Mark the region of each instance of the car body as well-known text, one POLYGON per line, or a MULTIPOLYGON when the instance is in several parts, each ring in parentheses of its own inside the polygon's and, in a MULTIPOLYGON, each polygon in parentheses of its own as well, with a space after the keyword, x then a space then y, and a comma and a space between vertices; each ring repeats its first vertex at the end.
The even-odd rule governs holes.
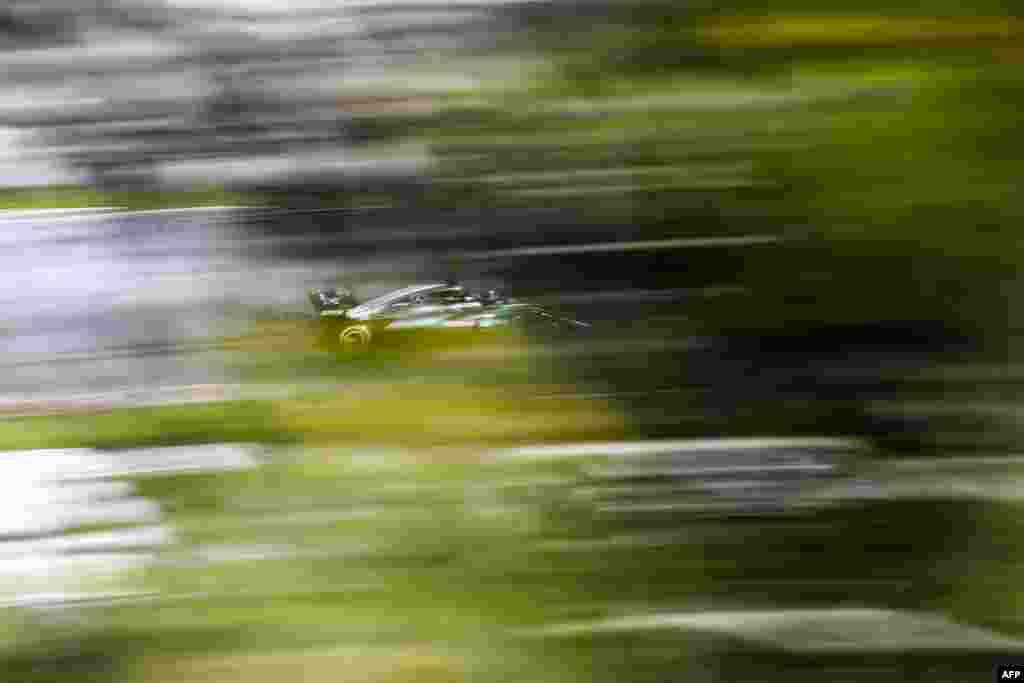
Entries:
POLYGON ((415 285, 396 290, 360 303, 349 293, 332 290, 315 290, 309 294, 323 324, 323 341, 327 346, 351 354, 367 350, 372 346, 392 346, 406 342, 429 341, 450 342, 491 338, 504 333, 521 333, 529 335, 558 335, 581 331, 590 328, 588 324, 559 316, 537 305, 500 296, 493 291, 483 295, 474 294, 458 284, 434 282, 415 285))

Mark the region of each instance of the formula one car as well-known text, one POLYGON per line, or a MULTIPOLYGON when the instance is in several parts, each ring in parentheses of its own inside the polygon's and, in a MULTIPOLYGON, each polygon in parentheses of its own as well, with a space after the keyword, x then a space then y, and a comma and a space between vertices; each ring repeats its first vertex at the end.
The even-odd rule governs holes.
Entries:
POLYGON ((535 336, 558 336, 585 331, 590 324, 562 317, 536 305, 507 298, 492 290, 484 294, 472 294, 463 287, 449 282, 422 284, 406 287, 360 303, 348 291, 331 289, 313 290, 308 294, 322 321, 322 342, 330 348, 352 355, 367 351, 372 346, 394 346, 402 343, 470 341, 512 332, 535 336))

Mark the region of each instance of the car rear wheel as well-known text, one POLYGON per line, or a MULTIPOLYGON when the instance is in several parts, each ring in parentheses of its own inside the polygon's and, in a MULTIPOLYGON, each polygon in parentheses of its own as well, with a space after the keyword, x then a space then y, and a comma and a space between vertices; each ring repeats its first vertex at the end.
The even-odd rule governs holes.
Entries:
POLYGON ((353 326, 347 327, 340 332, 338 336, 339 346, 340 350, 346 355, 357 355, 365 352, 369 347, 372 337, 371 333, 368 327, 364 325, 353 326))

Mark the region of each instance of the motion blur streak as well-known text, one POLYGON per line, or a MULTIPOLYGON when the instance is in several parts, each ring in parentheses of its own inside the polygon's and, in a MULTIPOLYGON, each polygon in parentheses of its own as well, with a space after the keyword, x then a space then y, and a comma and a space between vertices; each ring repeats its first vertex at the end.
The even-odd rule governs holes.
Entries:
POLYGON ((705 38, 716 46, 733 48, 780 47, 802 47, 848 45, 867 47, 888 45, 903 46, 913 43, 955 43, 996 44, 1020 40, 1024 35, 1024 23, 1015 18, 995 17, 962 18, 857 16, 803 16, 753 18, 739 17, 725 17, 714 22, 704 31, 705 38))
POLYGON ((1022 157, 1024 13, 1010 0, 873 0, 688 2, 662 0, 8 0, 0 6, 0 543, 0 680, 21 683, 227 681, 482 683, 982 680, 1001 661, 1024 658, 1024 494, 1022 157))

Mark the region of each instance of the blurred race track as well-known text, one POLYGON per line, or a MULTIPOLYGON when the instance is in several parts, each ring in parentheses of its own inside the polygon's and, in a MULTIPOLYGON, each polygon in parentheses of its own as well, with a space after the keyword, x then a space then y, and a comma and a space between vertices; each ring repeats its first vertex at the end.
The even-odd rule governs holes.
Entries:
MULTIPOLYGON (((480 249, 496 243, 482 240, 479 217, 470 214, 416 223, 401 211, 297 211, 216 207, 157 211, 60 210, 0 212, 0 263, 8 277, 0 310, 0 328, 5 352, 0 360, 0 397, 9 410, 18 402, 59 401, 63 399, 128 395, 143 401, 146 392, 163 395, 191 387, 237 384, 216 341, 239 333, 251 319, 300 320, 310 318, 305 289, 344 280, 365 297, 412 282, 455 274, 472 286, 507 285, 513 293, 533 294, 542 303, 570 306, 586 318, 613 321, 608 327, 623 333, 649 309, 716 292, 712 289, 647 289, 617 284, 609 273, 601 280, 612 285, 598 291, 587 285, 586 273, 553 262, 564 258, 564 241, 550 252, 555 258, 508 270, 503 263, 507 252, 480 249), (454 261, 448 256, 456 250, 477 256, 454 261)), ((665 335, 649 333, 654 326, 649 319, 631 335, 636 353, 665 347, 665 335)), ((524 224, 514 216, 505 219, 504 244, 522 244, 524 224)), ((609 233, 605 246, 636 249, 609 233)), ((612 352, 630 353, 630 344, 614 343, 612 352)), ((686 346, 692 342, 676 336, 668 345, 686 346)), ((549 240, 565 239, 549 229, 549 240)), ((583 254, 594 262, 605 254, 583 254)))

